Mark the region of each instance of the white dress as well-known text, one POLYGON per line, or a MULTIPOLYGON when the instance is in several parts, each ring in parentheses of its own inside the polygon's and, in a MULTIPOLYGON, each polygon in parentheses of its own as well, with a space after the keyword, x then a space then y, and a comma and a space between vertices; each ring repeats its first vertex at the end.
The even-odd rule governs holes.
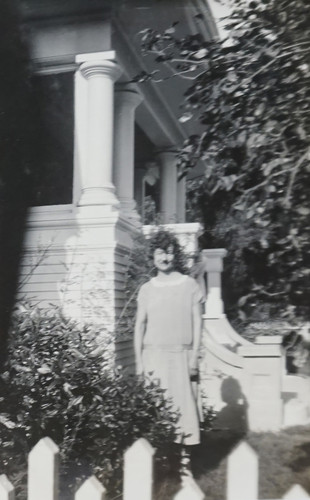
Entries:
POLYGON ((181 274, 178 280, 163 282, 154 277, 141 287, 138 297, 138 302, 145 308, 147 317, 146 329, 143 341, 142 357, 144 372, 153 378, 158 380, 162 388, 167 391, 167 396, 172 398, 174 409, 180 412, 179 429, 179 441, 189 445, 200 443, 199 420, 199 414, 195 390, 190 378, 189 364, 192 353, 193 340, 192 308, 194 303, 200 303, 203 299, 199 286, 193 278, 181 274))

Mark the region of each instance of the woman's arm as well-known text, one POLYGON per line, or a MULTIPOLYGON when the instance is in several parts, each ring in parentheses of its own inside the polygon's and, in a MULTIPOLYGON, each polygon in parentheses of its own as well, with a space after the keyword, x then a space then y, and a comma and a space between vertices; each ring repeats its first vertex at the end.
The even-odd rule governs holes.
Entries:
POLYGON ((134 345, 136 365, 136 374, 139 375, 143 373, 142 352, 143 338, 145 333, 147 318, 146 311, 144 305, 138 302, 138 305, 136 317, 134 337, 134 345))
POLYGON ((201 340, 202 328, 201 303, 194 303, 192 307, 193 334, 193 348, 190 365, 190 369, 191 375, 197 375, 198 363, 199 349, 201 340))

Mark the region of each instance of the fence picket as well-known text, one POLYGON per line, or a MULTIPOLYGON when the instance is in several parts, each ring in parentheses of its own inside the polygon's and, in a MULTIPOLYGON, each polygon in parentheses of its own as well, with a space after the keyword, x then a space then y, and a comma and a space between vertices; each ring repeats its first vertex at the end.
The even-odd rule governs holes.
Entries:
POLYGON ((197 484, 192 478, 188 477, 184 482, 183 486, 179 492, 175 495, 173 500, 202 500, 206 497, 202 491, 197 484))
POLYGON ((8 480, 7 476, 3 474, 4 475, 0 475, 0 500, 15 500, 15 490, 13 486, 9 480, 8 480))
POLYGON ((39 441, 29 454, 28 461, 28 500, 58 500, 58 482, 59 476, 58 472, 59 466, 59 449, 53 441, 50 438, 46 437, 39 441))
POLYGON ((86 480, 78 490, 75 495, 75 500, 105 500, 106 496, 106 490, 102 484, 98 480, 95 476, 92 476, 86 480))
POLYGON ((309 500, 310 498, 310 497, 306 491, 299 485, 294 484, 289 490, 283 497, 283 500, 309 500))
MULTIPOLYGON (((59 462, 59 449, 49 437, 40 440, 28 455, 28 500, 58 500, 59 462)), ((124 479, 123 500, 152 500, 153 474, 153 461, 154 449, 147 440, 140 438, 124 453, 124 479)), ((258 458, 256 453, 246 442, 242 442, 229 454, 227 468, 227 489, 226 500, 258 500, 258 458)), ((95 476, 90 476, 80 487, 75 495, 74 500, 105 500, 107 491, 104 486, 99 482, 95 476)), ((172 500, 205 500, 205 495, 192 477, 186 477, 179 492, 174 496, 172 500)), ((15 488, 4 473, 0 478, 0 500, 15 500, 15 488)), ((300 485, 294 484, 282 498, 282 500, 310 500, 310 496, 300 485)))
POLYGON ((153 473, 153 462, 154 448, 143 438, 141 438, 133 444, 124 454, 124 483, 123 500, 152 500, 153 473))
POLYGON ((227 500, 258 500, 258 458, 256 453, 246 442, 242 442, 236 447, 228 457, 227 476, 227 500))

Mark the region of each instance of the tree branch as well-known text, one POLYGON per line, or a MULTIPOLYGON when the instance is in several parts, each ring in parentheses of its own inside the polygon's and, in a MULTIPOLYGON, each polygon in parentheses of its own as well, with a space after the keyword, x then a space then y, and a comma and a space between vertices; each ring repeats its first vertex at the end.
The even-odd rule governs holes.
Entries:
POLYGON ((295 180, 298 171, 300 167, 305 160, 310 158, 310 148, 308 148, 306 152, 304 154, 299 160, 296 164, 294 168, 291 172, 291 176, 290 177, 288 186, 285 197, 283 203, 286 209, 287 208, 291 208, 291 204, 290 197, 291 199, 292 190, 295 180))
POLYGON ((245 190, 243 194, 247 194, 253 191, 254 191, 260 187, 270 184, 270 179, 274 177, 277 177, 288 172, 292 172, 291 171, 290 169, 286 169, 284 170, 279 171, 281 172, 277 172, 269 174, 267 178, 262 182, 245 190))
POLYGON ((286 290, 277 292, 269 292, 262 287, 258 285, 255 284, 255 282, 254 282, 254 286, 258 287, 256 291, 261 294, 265 295, 269 297, 275 297, 277 296, 286 294, 287 292, 286 290))
POLYGON ((53 239, 47 246, 42 248, 39 247, 38 250, 37 260, 31 265, 30 264, 30 269, 28 272, 18 284, 17 289, 17 291, 20 291, 24 285, 28 283, 29 280, 34 273, 35 271, 41 264, 45 259, 53 242, 53 239))

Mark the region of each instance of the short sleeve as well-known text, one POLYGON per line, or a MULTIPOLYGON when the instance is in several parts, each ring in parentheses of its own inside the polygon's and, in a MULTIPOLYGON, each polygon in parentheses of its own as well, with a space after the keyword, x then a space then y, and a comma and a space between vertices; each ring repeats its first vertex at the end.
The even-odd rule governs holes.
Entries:
POLYGON ((205 298, 200 286, 199 285, 193 278, 192 302, 193 305, 197 304, 201 304, 204 302, 205 298))

